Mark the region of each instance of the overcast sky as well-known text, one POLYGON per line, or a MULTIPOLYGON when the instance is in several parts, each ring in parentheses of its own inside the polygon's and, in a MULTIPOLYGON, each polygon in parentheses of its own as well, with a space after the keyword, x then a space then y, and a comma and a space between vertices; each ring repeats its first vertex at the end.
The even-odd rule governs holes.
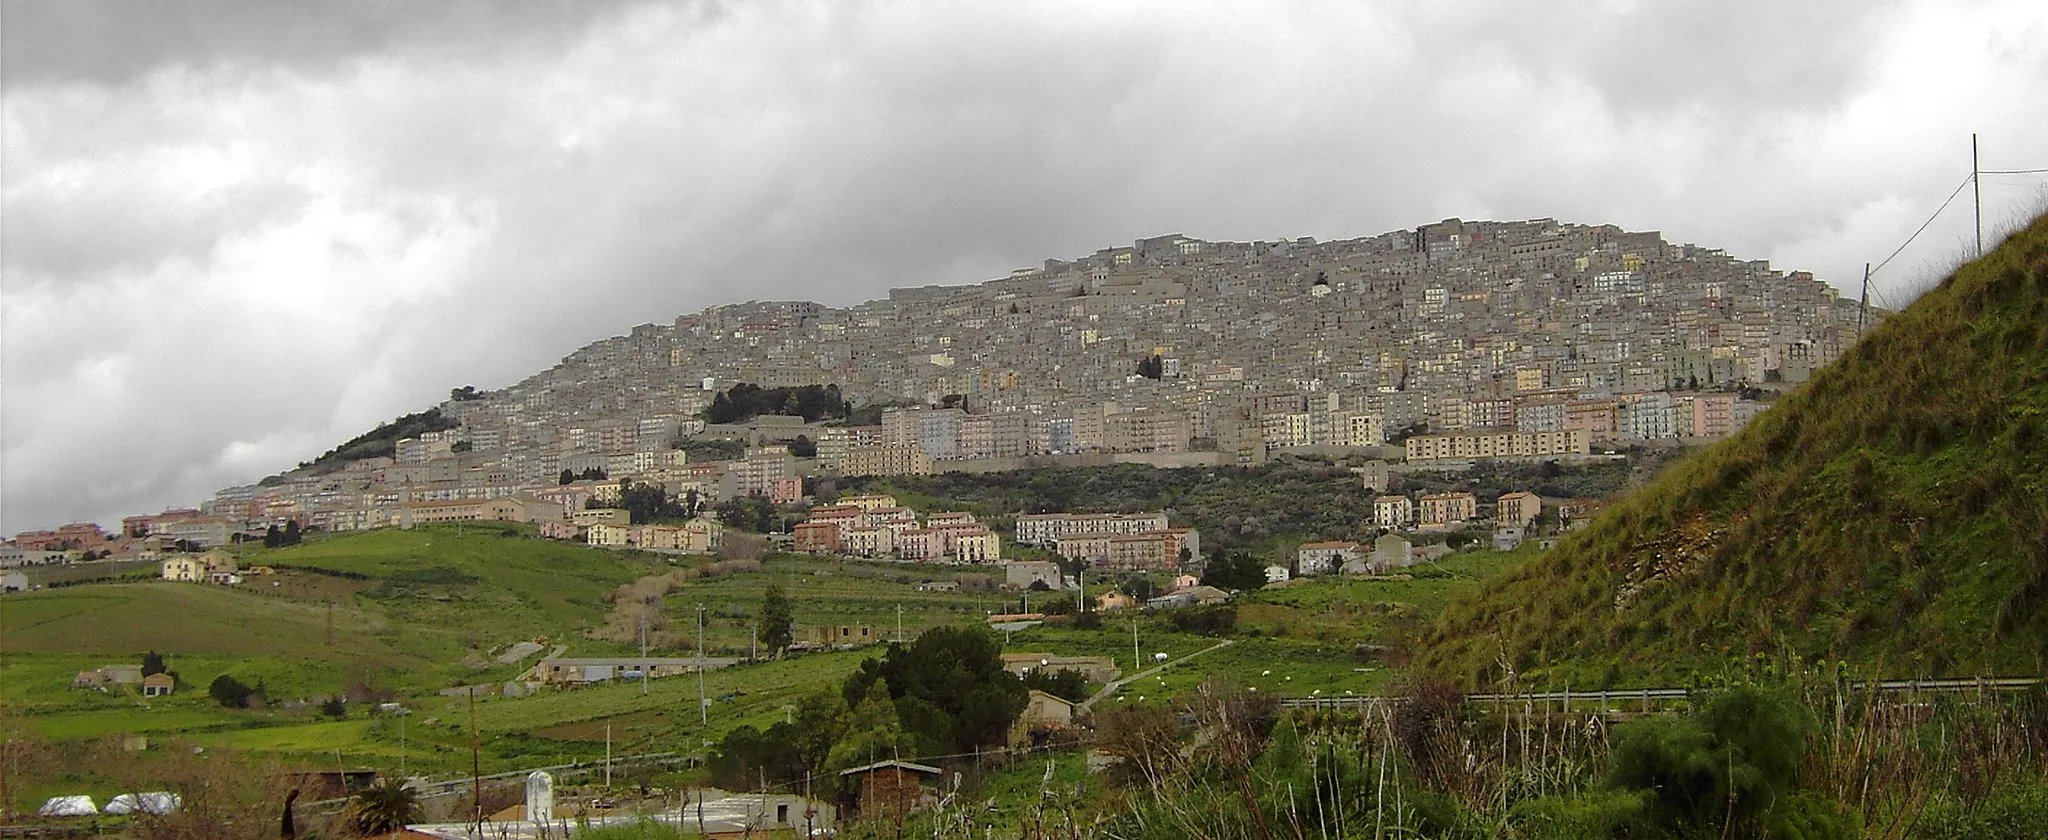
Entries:
MULTIPOLYGON (((1046 3, 116 2, 0 0, 0 189, 0 532, 188 505, 311 457, 386 418, 435 404, 454 386, 503 387, 592 341, 716 303, 778 297, 854 303, 901 285, 977 282, 1016 268, 1172 231, 1209 239, 1363 236, 1450 217, 1611 223, 1812 271, 1852 295, 1865 262, 1883 260, 1969 173, 1969 133, 1981 132, 1986 169, 2048 167, 2048 3, 1577 2, 1561 10, 1524 2, 1046 3)), ((1969 193, 1879 278, 1894 300, 1970 245, 1969 193)), ((1984 178, 1987 220, 2003 223, 2042 203, 2042 177, 1984 178)))

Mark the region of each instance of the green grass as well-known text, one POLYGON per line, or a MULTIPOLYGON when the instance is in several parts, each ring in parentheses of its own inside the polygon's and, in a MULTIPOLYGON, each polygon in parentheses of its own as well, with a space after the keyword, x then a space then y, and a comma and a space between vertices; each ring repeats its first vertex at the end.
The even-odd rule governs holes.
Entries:
POLYGON ((2048 660, 2048 392, 2048 216, 1931 290, 1732 438, 1685 458, 1539 560, 1488 585, 1483 593, 1448 610, 1432 631, 1424 664, 1471 684, 1492 682, 1505 662, 1536 683, 1595 685, 1676 679, 1753 657, 1847 660, 1859 674, 1896 677, 2037 674, 2048 660))
MULTIPOLYGON (((460 772, 469 762, 469 702, 433 693, 461 681, 491 684, 511 679, 534 660, 473 670, 461 661, 538 635, 568 646, 570 656, 633 653, 637 646, 585 638, 584 629, 604 623, 607 594, 622 583, 676 569, 664 559, 537 541, 523 529, 492 525, 326 536, 286 549, 249 549, 243 563, 279 569, 235 589, 159 582, 83 585, 11 598, 0 612, 6 643, 0 662, 0 701, 27 714, 29 729, 44 738, 77 742, 127 733, 269 754, 301 762, 396 766, 401 740, 396 717, 370 717, 355 703, 344 721, 328 721, 311 708, 287 710, 282 701, 323 697, 361 683, 390 690, 415 713, 405 719, 405 754, 416 772, 460 772), (163 653, 181 681, 177 694, 144 702, 131 694, 72 690, 72 675, 100 665, 137 662, 147 649, 163 653), (228 711, 207 698, 206 686, 223 673, 267 690, 270 708, 228 711), (328 642, 328 603, 334 603, 334 642, 328 642)), ((475 712, 486 770, 602 756, 607 726, 616 754, 696 750, 742 724, 766 728, 809 693, 831 689, 883 647, 811 654, 708 672, 709 727, 698 723, 696 679, 686 676, 651 681, 645 698, 633 682, 478 701, 475 712)), ((1180 665, 1218 639, 1172 631, 1163 616, 1139 614, 1142 669, 1161 651, 1177 664, 1166 672, 1168 690, 1178 692, 1216 676, 1288 693, 1371 689, 1385 677, 1352 661, 1352 644, 1411 629, 1406 625, 1520 558, 1467 553, 1405 581, 1316 581, 1250 596, 1245 626, 1259 637, 1180 665), (1299 685, 1263 680, 1262 671, 1283 669, 1299 685)), ((656 637, 653 655, 687 655, 694 650, 695 606, 706 605, 706 647, 713 654, 746 654, 764 589, 773 582, 793 597, 798 639, 825 625, 868 624, 884 639, 894 635, 899 605, 906 637, 940 624, 980 624, 988 612, 1017 609, 1015 594, 972 589, 1001 570, 775 556, 755 571, 686 580, 663 601, 668 627, 656 637), (919 593, 914 586, 926 580, 964 580, 969 592, 919 593)), ((1044 624, 1008 635, 1004 650, 1106 656, 1129 668, 1132 636, 1126 619, 1112 616, 1099 631, 1044 624)), ((1033 594, 1034 606, 1073 594, 1033 594)))

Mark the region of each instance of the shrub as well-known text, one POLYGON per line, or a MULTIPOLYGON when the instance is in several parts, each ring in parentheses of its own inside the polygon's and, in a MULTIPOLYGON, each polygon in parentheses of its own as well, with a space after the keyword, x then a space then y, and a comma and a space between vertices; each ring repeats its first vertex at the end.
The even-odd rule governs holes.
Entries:
POLYGON ((224 674, 215 678, 209 686, 209 696, 222 706, 230 708, 244 708, 256 690, 228 675, 224 674))
POLYGON ((1770 811, 1789 790, 1805 750, 1808 725, 1805 711, 1790 698, 1745 685, 1714 697, 1694 717, 1648 719, 1617 728, 1608 782, 1613 789, 1646 793, 1654 821, 1672 829, 1754 829, 1760 815, 1770 811))

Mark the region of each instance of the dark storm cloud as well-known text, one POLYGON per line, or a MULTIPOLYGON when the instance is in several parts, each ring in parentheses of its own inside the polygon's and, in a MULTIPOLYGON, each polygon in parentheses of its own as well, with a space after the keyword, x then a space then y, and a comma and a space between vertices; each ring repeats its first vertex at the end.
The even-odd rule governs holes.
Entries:
POLYGON ((1954 142, 1975 127, 2013 150, 2048 147, 2048 92, 2036 53, 1996 46, 2038 42, 2041 13, 2018 3, 1968 16, 1920 5, 1824 7, 1612 5, 1555 10, 1465 3, 1173 6, 760 2, 743 4, 232 4, 136 6, 6 5, 5 193, 4 526, 8 530, 185 504, 309 457, 382 419, 435 402, 453 385, 504 386, 589 341, 712 304, 765 297, 855 303, 896 286, 970 282, 1161 232, 1234 239, 1372 234, 1448 216, 1611 222, 1822 272, 1837 283, 1910 231, 1955 182, 1954 142))
POLYGON ((309 73, 330 71, 341 61, 398 50, 474 54, 493 50, 546 49, 577 38, 592 21, 616 12, 623 3, 600 0, 524 0, 504 3, 481 0, 438 0, 426 3, 373 0, 304 3, 251 0, 179 0, 175 2, 135 2, 131 0, 0 0, 6 76, 14 85, 72 80, 100 84, 125 84, 166 65, 234 64, 256 67, 282 66, 309 73))

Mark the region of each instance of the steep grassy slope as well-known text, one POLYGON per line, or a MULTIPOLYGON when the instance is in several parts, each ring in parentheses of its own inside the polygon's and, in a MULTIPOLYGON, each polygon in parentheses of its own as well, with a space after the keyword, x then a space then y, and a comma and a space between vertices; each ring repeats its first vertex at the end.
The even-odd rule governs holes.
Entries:
POLYGON ((1983 258, 1962 268, 1734 437, 1682 461, 1547 554, 1447 611, 1425 639, 1424 665, 1474 684, 1493 684, 1512 666, 1524 679, 1581 686, 1672 677, 1758 653, 1846 659, 1883 676, 2040 674, 2048 657, 2048 381, 2048 217, 2043 217, 1983 258))

